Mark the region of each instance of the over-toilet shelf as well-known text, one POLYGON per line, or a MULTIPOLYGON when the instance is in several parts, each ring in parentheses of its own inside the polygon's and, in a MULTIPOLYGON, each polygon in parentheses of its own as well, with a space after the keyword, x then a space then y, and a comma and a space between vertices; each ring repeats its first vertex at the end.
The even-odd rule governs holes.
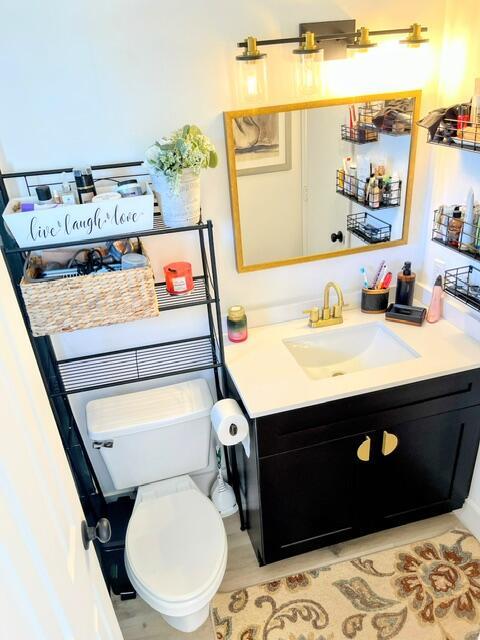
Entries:
MULTIPOLYGON (((168 377, 212 370, 218 398, 222 398, 226 388, 224 357, 223 332, 212 222, 208 220, 186 227, 172 228, 165 226, 157 204, 155 203, 153 229, 127 234, 136 237, 144 237, 183 233, 196 236, 201 258, 201 267, 194 278, 195 287, 189 295, 172 296, 167 293, 165 281, 155 283, 156 297, 161 313, 197 306, 205 306, 208 326, 201 334, 192 327, 193 335, 181 339, 134 346, 118 350, 110 350, 69 358, 58 358, 50 336, 33 337, 20 288, 25 258, 29 252, 64 247, 90 245, 125 238, 125 233, 87 240, 20 248, 8 232, 0 218, 0 247, 5 259, 23 318, 72 472, 88 523, 93 526, 101 516, 112 517, 112 509, 107 504, 73 413, 70 398, 84 392, 95 392, 97 398, 99 390, 142 381, 163 380, 168 377)), ((0 211, 6 206, 10 196, 33 195, 38 184, 58 184, 60 173, 72 173, 72 168, 59 168, 0 174, 0 211)), ((128 582, 123 565, 124 536, 131 507, 128 503, 118 518, 115 541, 102 546, 102 558, 106 565, 105 573, 108 586, 116 593, 128 582)), ((140 161, 92 166, 95 180, 100 180, 148 177, 140 161)), ((232 447, 225 455, 228 479, 233 486, 240 506, 239 481, 235 452, 232 447)), ((241 528, 244 529, 244 515, 240 507, 241 528)))

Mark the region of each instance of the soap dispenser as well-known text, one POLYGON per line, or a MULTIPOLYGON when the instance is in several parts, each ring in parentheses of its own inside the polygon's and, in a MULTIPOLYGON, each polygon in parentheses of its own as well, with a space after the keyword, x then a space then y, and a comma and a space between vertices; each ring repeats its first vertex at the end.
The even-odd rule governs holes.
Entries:
POLYGON ((400 272, 398 273, 397 280, 396 294, 395 303, 403 305, 412 306, 414 293, 416 274, 411 272, 411 262, 407 261, 400 272))

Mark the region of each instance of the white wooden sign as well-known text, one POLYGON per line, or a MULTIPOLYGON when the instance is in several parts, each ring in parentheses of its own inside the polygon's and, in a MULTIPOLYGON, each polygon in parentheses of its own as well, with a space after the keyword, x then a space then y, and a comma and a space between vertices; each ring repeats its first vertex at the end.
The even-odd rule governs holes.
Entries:
POLYGON ((17 198, 10 200, 3 213, 4 222, 20 247, 33 247, 47 244, 51 245, 99 238, 115 235, 133 235, 137 232, 153 229, 153 194, 145 183, 146 193, 143 195, 76 205, 58 205, 52 208, 25 212, 14 212, 13 207, 16 202, 33 202, 34 198, 17 198))

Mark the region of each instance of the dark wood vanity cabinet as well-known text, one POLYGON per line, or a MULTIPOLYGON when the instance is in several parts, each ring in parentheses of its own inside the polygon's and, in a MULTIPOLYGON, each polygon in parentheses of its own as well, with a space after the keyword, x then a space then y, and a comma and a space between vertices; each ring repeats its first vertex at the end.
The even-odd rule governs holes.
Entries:
MULTIPOLYGON (((241 481, 246 500, 249 533, 260 563, 264 564, 372 532, 439 514, 461 507, 468 494, 480 437, 480 370, 476 370, 258 418, 251 422, 252 448, 250 459, 241 454, 241 481)), ((231 394, 240 399, 231 382, 231 394)))

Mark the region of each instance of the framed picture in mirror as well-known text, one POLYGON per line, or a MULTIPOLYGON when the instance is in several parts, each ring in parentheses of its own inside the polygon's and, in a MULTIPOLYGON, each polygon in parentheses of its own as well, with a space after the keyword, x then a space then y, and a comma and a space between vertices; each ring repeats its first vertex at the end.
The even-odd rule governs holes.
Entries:
POLYGON ((291 169, 291 113, 272 112, 272 113, 236 117, 232 122, 235 148, 236 171, 238 176, 252 175, 277 171, 287 171, 291 169))
POLYGON ((237 268, 241 272, 269 268, 407 244, 408 237, 416 144, 416 131, 421 95, 421 91, 404 91, 232 111, 224 114, 237 268))

